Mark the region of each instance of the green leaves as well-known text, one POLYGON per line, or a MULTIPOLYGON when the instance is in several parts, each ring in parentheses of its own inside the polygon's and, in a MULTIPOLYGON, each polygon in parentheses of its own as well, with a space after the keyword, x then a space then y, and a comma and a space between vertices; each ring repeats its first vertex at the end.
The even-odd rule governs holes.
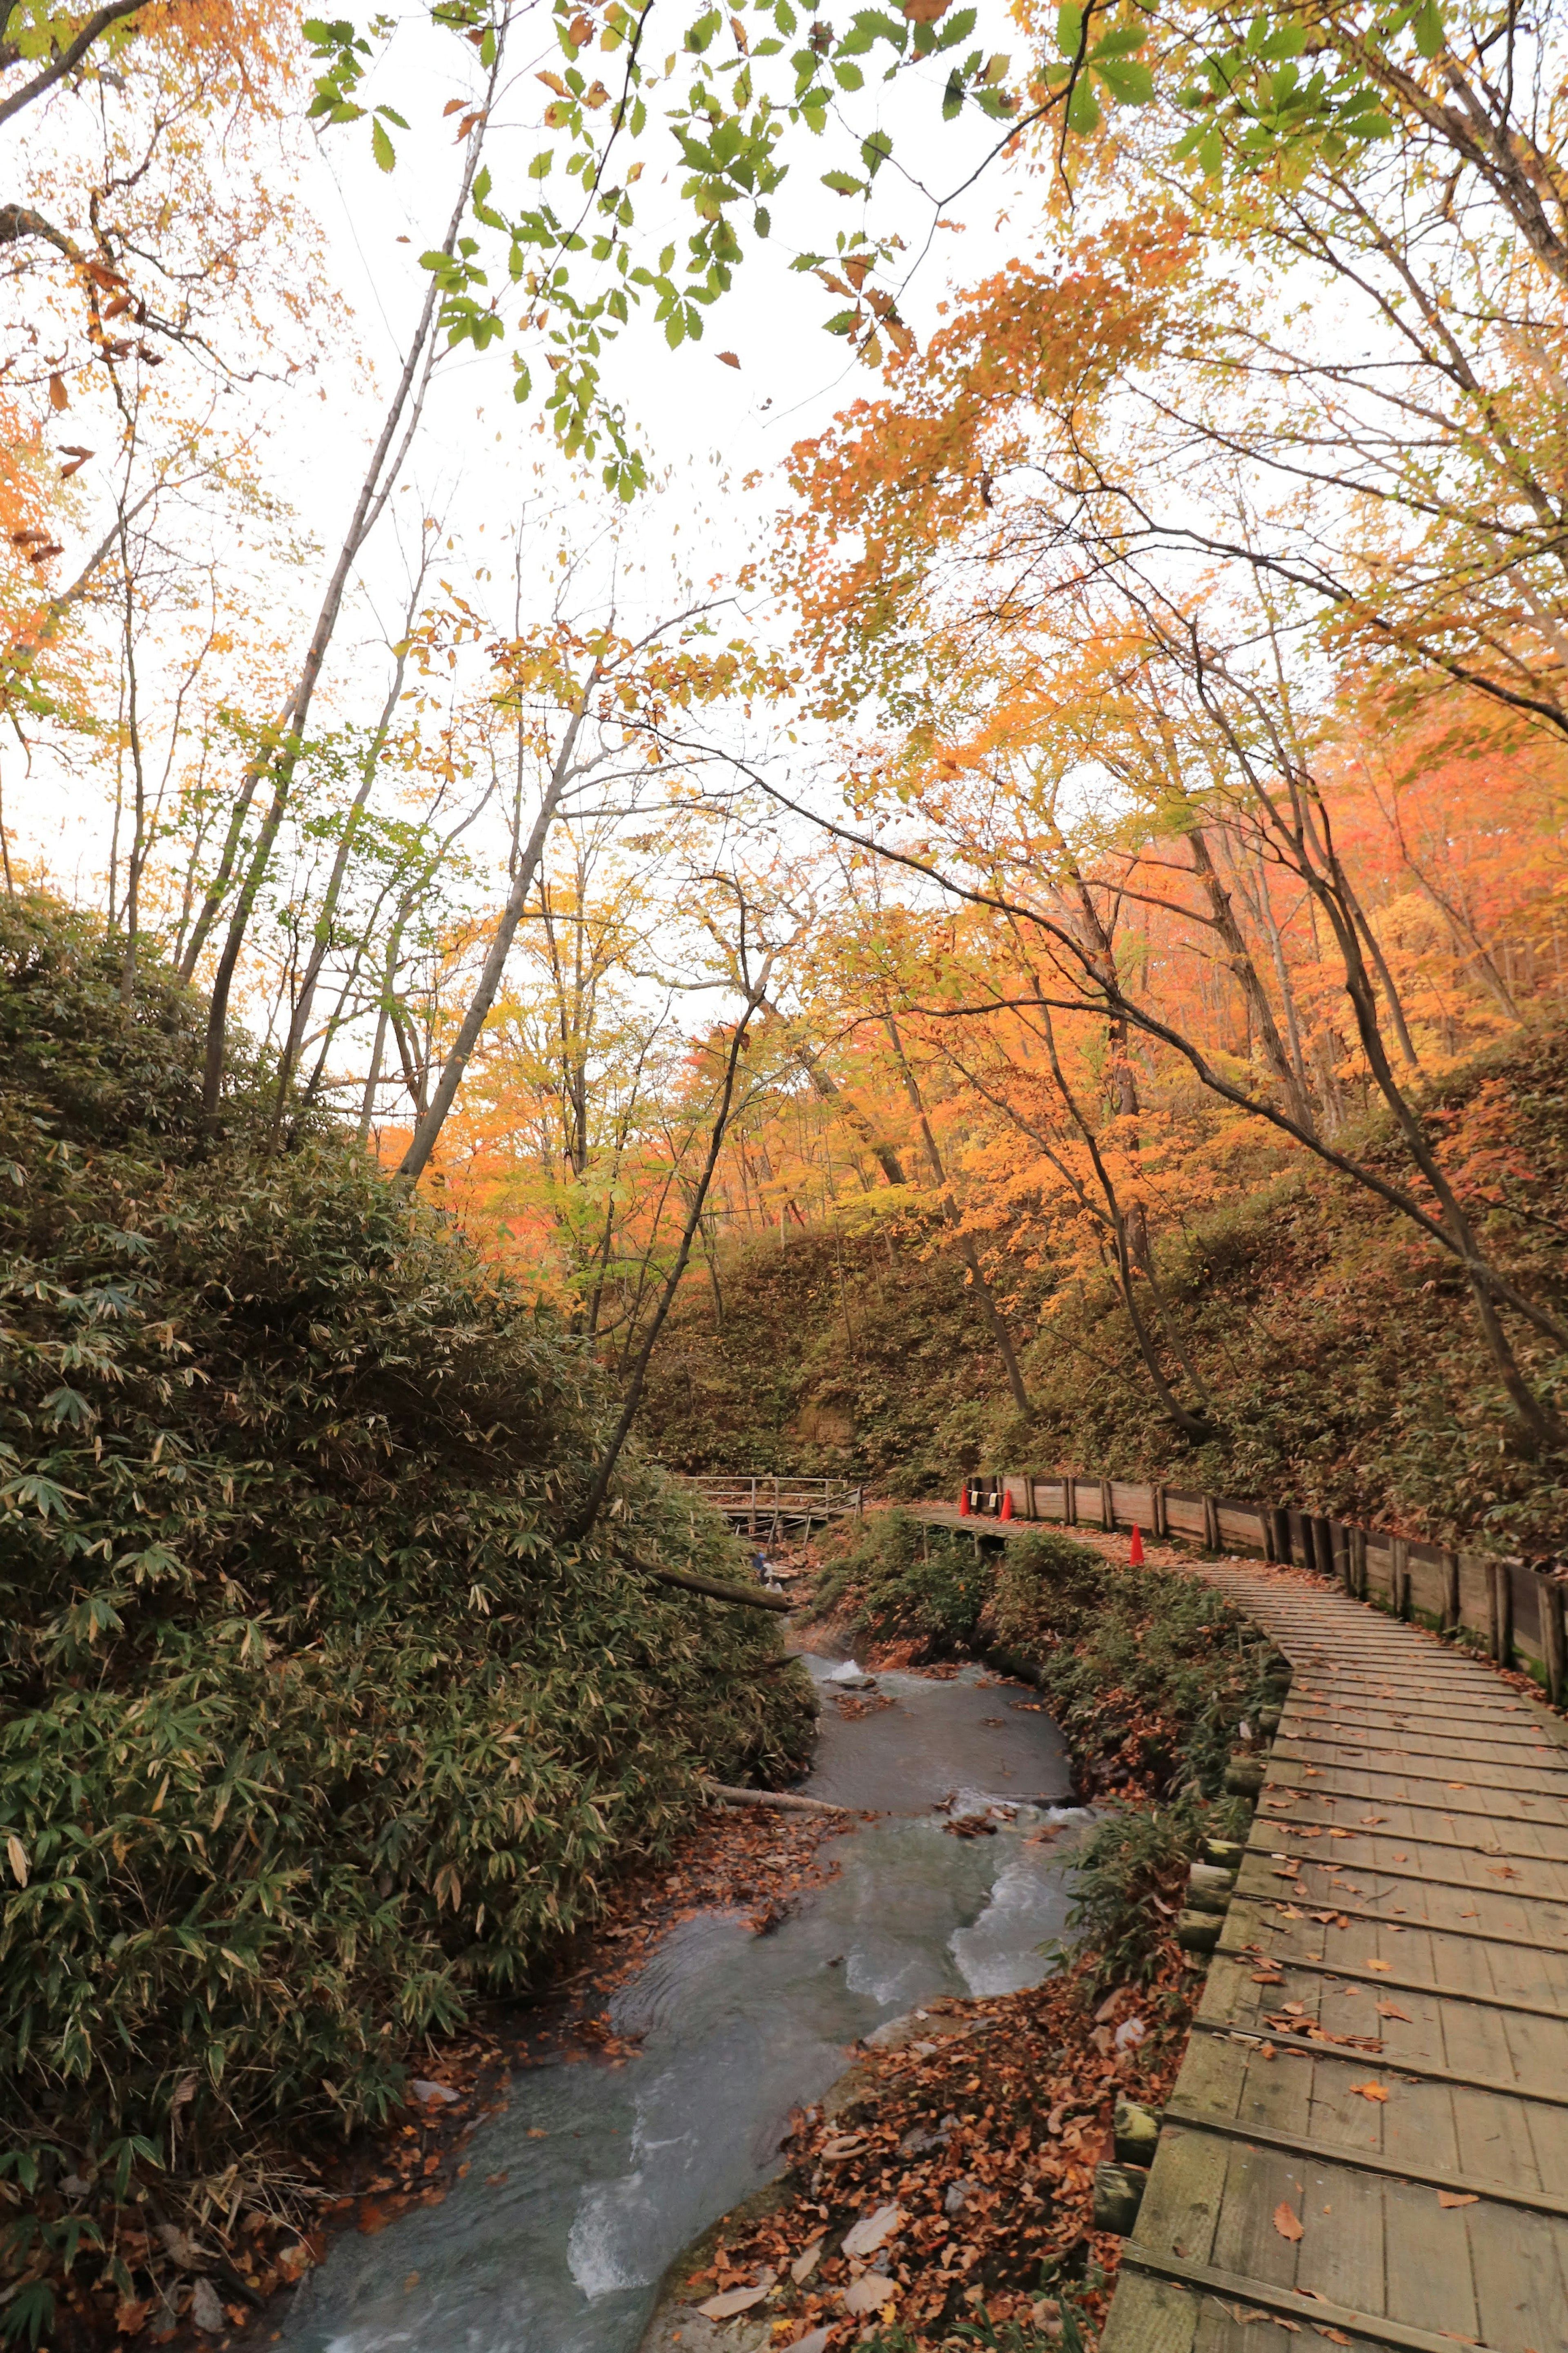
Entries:
MULTIPOLYGON (((1178 104, 1201 118, 1173 148, 1174 161, 1192 160, 1205 176, 1217 179, 1228 168, 1240 176, 1281 163, 1297 181, 1320 159, 1336 168, 1392 134, 1393 125, 1382 93, 1363 56, 1336 55, 1327 21, 1308 72, 1300 64, 1309 47, 1304 26, 1292 16, 1261 12, 1252 16, 1240 38, 1202 56, 1197 78, 1179 94, 1178 104)), ((1423 58, 1439 55, 1446 38, 1437 0, 1419 0, 1365 29, 1373 52, 1410 31, 1423 58)))
POLYGON ((1152 100, 1155 86, 1152 69, 1136 57, 1149 37, 1141 25, 1122 25, 1101 34, 1098 28, 1098 14, 1069 5, 1059 9, 1054 32, 1058 57, 1043 65, 1043 78, 1049 89, 1067 97, 1065 122, 1068 132, 1086 137, 1099 128, 1103 118, 1101 93, 1122 104, 1142 105, 1152 100))
POLYGON ((1446 34, 1442 11, 1437 0, 1422 0, 1422 4, 1415 12, 1412 21, 1412 29, 1416 47, 1423 58, 1432 59, 1441 54, 1446 43, 1446 34))
POLYGON ((374 160, 383 172, 390 173, 395 167, 395 156, 392 142, 383 121, 378 119, 372 123, 372 150, 374 160))

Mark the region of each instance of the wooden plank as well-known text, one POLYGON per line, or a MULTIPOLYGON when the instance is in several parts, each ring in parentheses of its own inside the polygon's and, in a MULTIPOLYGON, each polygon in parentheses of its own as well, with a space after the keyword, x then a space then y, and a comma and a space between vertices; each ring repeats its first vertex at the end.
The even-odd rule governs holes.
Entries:
MULTIPOLYGON (((1237 1600, 1291 1657, 1296 1669, 1234 1896, 1124 2265, 1128 2328, 1114 2302, 1106 2353, 1158 2343, 1150 2329, 1169 2327, 1183 2353, 1252 2346, 1250 2307, 1360 2343, 1434 2352, 1457 2341, 1483 2343, 1496 2353, 1547 2353, 1568 2335, 1568 1733, 1484 1667, 1360 1600, 1295 1573, 1215 1562, 1197 1571, 1237 1600), (1281 2197, 1303 2224, 1300 2242, 1273 2227, 1281 2197)), ((1440 1563, 1445 1610, 1475 1618, 1479 1593, 1504 1655, 1523 1615, 1518 1589, 1485 1561, 1440 1563)), ((1336 1560, 1353 1588, 1418 1587, 1426 1552, 1365 1546, 1336 1529, 1336 1560)))

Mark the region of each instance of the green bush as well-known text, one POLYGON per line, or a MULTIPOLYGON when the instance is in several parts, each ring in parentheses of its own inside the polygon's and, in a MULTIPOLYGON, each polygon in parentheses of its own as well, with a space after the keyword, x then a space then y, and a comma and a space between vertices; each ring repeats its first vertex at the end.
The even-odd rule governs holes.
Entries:
POLYGON ((992 1572, 968 1537, 896 1510, 876 1514, 862 1523, 817 1585, 815 1608, 819 1618, 847 1613, 854 1629, 878 1642, 912 1639, 939 1655, 969 1646, 992 1590, 992 1572))
POLYGON ((0 2166, 23 2183, 157 2158, 189 2174, 247 2154, 267 2133, 373 2117, 398 2096, 414 2042, 458 2020, 475 1990, 518 1988, 599 1904, 606 1873, 666 1841, 696 1804, 698 1773, 786 1775, 805 1757, 813 1719, 800 1671, 758 1674, 780 1651, 775 1620, 648 1585, 632 1556, 733 1576, 739 1556, 721 1523, 650 1469, 632 1462, 591 1541, 565 1536, 609 1413, 587 1353, 476 1258, 449 1221, 403 1198, 359 1154, 320 1132, 281 1159, 258 1153, 261 1092, 237 1077, 216 1134, 199 1117, 200 1001, 154 963, 144 967, 128 1018, 119 1000, 119 954, 86 920, 34 899, 0 903, 0 2166))
POLYGON ((985 1624, 998 1647, 1029 1660, 1089 1784, 1115 1770, 1162 1793, 1187 1784, 1204 1798, 1217 1798, 1238 1722, 1265 1701, 1264 1674, 1273 1647, 1218 1591, 1196 1577, 1144 1567, 1132 1571, 1058 1535, 1033 1532, 1007 1546, 985 1624))

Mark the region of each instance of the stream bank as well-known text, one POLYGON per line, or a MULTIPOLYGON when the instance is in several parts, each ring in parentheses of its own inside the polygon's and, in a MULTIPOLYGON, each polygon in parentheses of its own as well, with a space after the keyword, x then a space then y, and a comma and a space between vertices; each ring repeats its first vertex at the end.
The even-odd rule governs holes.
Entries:
POLYGON ((832 1874, 757 1924, 736 1911, 702 1910, 676 1925, 608 2003, 618 2063, 548 2056, 513 2074, 505 2105, 474 2127, 461 2172, 438 2207, 414 2206, 375 2236, 342 2237, 306 2281, 273 2342, 300 2353, 634 2353, 647 2328, 667 2266, 697 2232, 779 2173, 781 2143, 883 2025, 921 2007, 1005 1993, 1036 1980, 1050 1965, 1042 1950, 1065 1928, 1071 1841, 1070 1769, 1060 1736, 1031 1692, 971 1667, 937 1677, 894 1671, 864 1690, 834 1683, 835 1659, 807 1659, 823 1695, 819 1746, 804 1792, 875 1814, 826 1839, 816 1858, 832 1874))

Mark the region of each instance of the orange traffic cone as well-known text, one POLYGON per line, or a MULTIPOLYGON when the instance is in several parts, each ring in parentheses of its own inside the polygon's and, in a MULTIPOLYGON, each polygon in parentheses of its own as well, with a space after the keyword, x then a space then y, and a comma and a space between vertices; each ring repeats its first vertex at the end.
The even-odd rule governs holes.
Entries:
POLYGON ((1013 1520, 1014 1509, 1010 1488, 1004 1491, 999 1514, 1000 1520, 1005 1522, 1013 1520))
POLYGON ((958 1509, 961 1516, 969 1516, 971 1512, 968 1485, 966 1482, 961 1488, 958 1509))
POLYGON ((1144 1552, 1142 1530, 1135 1525, 1131 1533, 1129 1558, 1130 1566, 1135 1567, 1144 1566, 1144 1552))

